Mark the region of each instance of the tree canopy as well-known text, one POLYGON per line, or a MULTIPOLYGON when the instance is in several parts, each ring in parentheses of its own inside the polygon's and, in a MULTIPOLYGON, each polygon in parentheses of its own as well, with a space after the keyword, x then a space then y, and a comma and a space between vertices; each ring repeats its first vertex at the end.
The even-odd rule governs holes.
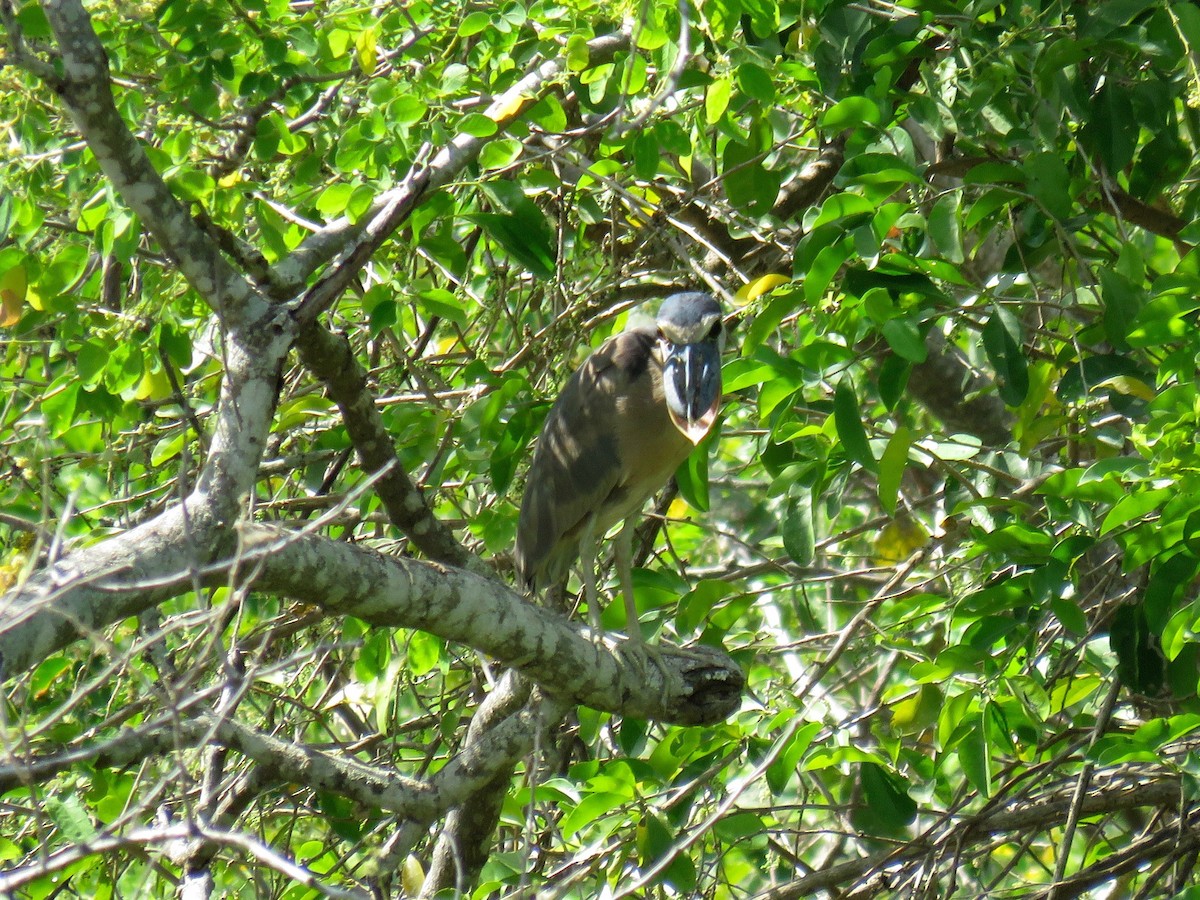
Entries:
MULTIPOLYGON (((0 0, 0 685, 0 894, 26 897, 573 897, 1200 896, 1200 598, 1200 327, 1200 7, 1190 2, 727 0, 670 3, 285 0, 0 0), (589 632, 583 612, 539 604, 513 590, 512 547, 530 450, 556 392, 589 351, 680 289, 720 297, 730 323, 721 421, 647 510, 636 537, 639 629, 664 649, 662 669, 638 667, 615 636, 630 629, 618 599, 603 610, 604 640, 589 632)), ((605 597, 620 593, 603 543, 605 597)))

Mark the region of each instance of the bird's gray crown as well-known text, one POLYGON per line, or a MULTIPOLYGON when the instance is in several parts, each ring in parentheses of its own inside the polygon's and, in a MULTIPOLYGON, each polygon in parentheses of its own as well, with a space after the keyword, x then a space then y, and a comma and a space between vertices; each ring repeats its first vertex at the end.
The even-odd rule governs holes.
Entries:
POLYGON ((709 336, 715 324, 720 321, 722 309, 716 299, 707 293, 697 292, 686 292, 671 295, 664 300, 658 312, 657 321, 658 328, 672 342, 682 344, 699 342, 709 336))

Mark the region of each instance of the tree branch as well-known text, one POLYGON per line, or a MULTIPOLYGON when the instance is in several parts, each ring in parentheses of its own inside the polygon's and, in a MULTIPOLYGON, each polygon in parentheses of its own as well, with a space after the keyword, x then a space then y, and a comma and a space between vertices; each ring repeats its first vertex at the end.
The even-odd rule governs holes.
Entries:
MULTIPOLYGON (((310 275, 357 240, 344 261, 329 271, 309 290, 301 304, 299 316, 306 323, 333 304, 371 256, 429 193, 448 183, 476 159, 483 147, 495 137, 481 138, 460 132, 427 162, 416 161, 401 185, 381 195, 363 217, 353 224, 346 218, 338 219, 308 238, 294 251, 276 265, 276 280, 292 290, 299 290, 310 275)), ((494 100, 483 114, 497 122, 499 134, 517 119, 529 100, 537 98, 549 83, 566 71, 566 54, 558 58, 543 62, 494 100)), ((591 66, 604 64, 630 45, 630 36, 623 31, 594 38, 588 43, 591 66)))
POLYGON ((63 59, 63 77, 52 84, 104 172, 122 198, 142 221, 191 285, 212 308, 233 322, 259 320, 266 312, 266 300, 226 262, 211 239, 194 222, 154 168, 144 150, 124 122, 113 100, 107 55, 80 0, 49 0, 43 6, 63 59))
MULTIPOLYGON (((992 835, 1033 830, 1044 832, 1065 822, 1071 811, 1070 791, 1066 790, 1022 804, 954 822, 946 833, 934 840, 927 834, 910 841, 898 850, 821 869, 787 884, 758 894, 754 900, 795 900, 822 891, 859 883, 855 897, 873 895, 894 879, 901 867, 926 864, 925 860, 957 859, 951 848, 958 850, 984 841, 992 835)), ((1181 786, 1178 776, 1163 775, 1153 780, 1127 779, 1094 784, 1091 792, 1083 800, 1080 811, 1083 816, 1149 807, 1178 808, 1181 786)))
POLYGON ((315 324, 302 331, 296 346, 303 364, 324 383, 329 396, 338 406, 362 468, 368 474, 381 473, 375 483, 375 488, 391 521, 430 559, 485 574, 491 570, 478 557, 468 552, 434 515, 421 492, 400 465, 391 436, 385 428, 367 384, 367 376, 355 357, 347 339, 315 324))
POLYGON ((521 671, 556 697, 611 712, 680 724, 710 724, 725 719, 737 706, 745 679, 737 665, 717 649, 697 646, 682 654, 661 647, 672 676, 627 658, 628 645, 597 642, 587 630, 549 610, 531 604, 500 583, 465 571, 382 554, 312 534, 291 533, 263 525, 243 525, 238 553, 222 563, 164 572, 158 559, 175 560, 189 538, 177 511, 93 548, 71 555, 72 567, 54 566, 4 598, 5 616, 0 627, 0 661, 6 674, 29 671, 39 660, 77 639, 198 586, 236 584, 319 606, 332 615, 352 615, 378 626, 417 628, 478 649, 521 671))

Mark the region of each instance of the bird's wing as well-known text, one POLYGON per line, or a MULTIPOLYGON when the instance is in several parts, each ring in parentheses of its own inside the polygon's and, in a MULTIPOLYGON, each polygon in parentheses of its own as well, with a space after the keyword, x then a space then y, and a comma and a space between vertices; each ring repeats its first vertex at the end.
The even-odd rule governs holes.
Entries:
MULTIPOLYGON (((591 354, 568 381, 546 419, 527 478, 518 527, 515 557, 519 577, 532 587, 539 588, 562 581, 578 554, 580 537, 591 516, 602 513, 621 480, 622 465, 619 453, 617 428, 618 404, 637 380, 644 378, 651 363, 655 335, 646 331, 629 331, 616 335, 591 354)), ((612 524, 600 521, 600 528, 612 524)))

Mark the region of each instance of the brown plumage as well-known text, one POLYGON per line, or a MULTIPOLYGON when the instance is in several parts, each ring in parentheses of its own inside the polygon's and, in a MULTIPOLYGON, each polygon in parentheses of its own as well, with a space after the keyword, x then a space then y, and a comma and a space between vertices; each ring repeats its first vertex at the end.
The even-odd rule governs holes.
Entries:
MULTIPOLYGON (((706 294, 677 294, 664 302, 657 325, 623 332, 610 339, 590 355, 567 382, 549 414, 538 441, 522 501, 515 550, 515 564, 520 583, 535 592, 564 582, 577 556, 584 558, 581 567, 593 625, 599 620, 594 595, 594 544, 617 522, 630 520, 653 493, 663 486, 713 424, 720 395, 719 355, 720 307, 706 294)), ((626 600, 630 634, 639 638, 629 570, 629 535, 626 527, 617 543, 618 570, 626 600)))
POLYGON ((662 486, 686 458, 694 445, 673 426, 664 401, 661 353, 651 330, 619 333, 596 350, 569 379, 548 417, 537 446, 521 507, 521 522, 535 525, 517 530, 516 563, 519 579, 534 592, 562 581, 578 555, 582 530, 590 525, 596 538, 602 537, 613 525, 639 510, 649 496, 662 486), (628 448, 629 466, 622 466, 618 454, 621 447, 628 448), (641 381, 648 385, 634 390, 641 381))

